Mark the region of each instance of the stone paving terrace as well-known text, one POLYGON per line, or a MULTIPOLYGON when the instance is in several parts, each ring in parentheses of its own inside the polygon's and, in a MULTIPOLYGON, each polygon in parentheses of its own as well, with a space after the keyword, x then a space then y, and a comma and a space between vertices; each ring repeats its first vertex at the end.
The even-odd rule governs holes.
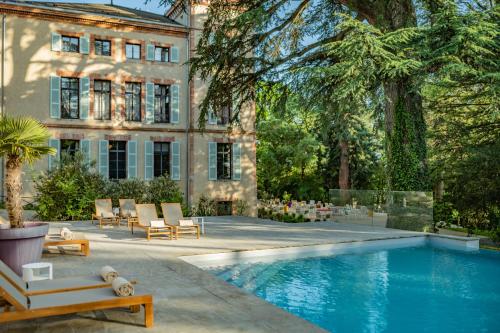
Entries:
POLYGON ((229 284, 216 278, 204 271, 181 260, 178 256, 321 244, 414 236, 419 233, 374 227, 323 222, 289 224, 253 218, 237 217, 214 217, 206 219, 206 234, 200 240, 188 235, 178 240, 154 239, 148 242, 144 237, 143 231, 138 230, 132 235, 125 226, 101 229, 89 222, 63 223, 51 223, 51 232, 56 232, 64 225, 74 231, 83 232, 91 243, 91 255, 87 257, 53 254, 45 254, 42 260, 54 263, 54 277, 98 274, 102 266, 111 265, 125 278, 138 280, 140 287, 152 293, 154 297, 155 319, 154 327, 148 330, 143 327, 143 312, 134 314, 123 309, 98 311, 5 324, 0 327, 0 332, 45 332, 56 333, 79 332, 187 332, 323 332, 319 328, 229 284))

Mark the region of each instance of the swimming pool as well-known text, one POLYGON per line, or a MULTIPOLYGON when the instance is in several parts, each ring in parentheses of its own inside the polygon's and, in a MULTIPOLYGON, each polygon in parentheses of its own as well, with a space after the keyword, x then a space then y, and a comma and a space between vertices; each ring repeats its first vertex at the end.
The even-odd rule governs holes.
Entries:
POLYGON ((427 245, 423 246, 378 250, 360 253, 254 263, 240 264, 209 269, 212 273, 221 278, 331 332, 500 332, 500 252, 482 251, 465 252, 433 247, 427 245))

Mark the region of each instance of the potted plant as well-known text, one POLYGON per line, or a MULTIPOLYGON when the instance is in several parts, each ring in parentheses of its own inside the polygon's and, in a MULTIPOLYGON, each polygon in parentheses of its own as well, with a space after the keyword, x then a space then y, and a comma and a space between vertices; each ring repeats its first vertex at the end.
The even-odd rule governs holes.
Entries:
POLYGON ((4 117, 0 119, 0 156, 4 157, 5 163, 5 176, 4 183, 6 194, 6 207, 9 219, 9 227, 0 229, 0 259, 20 275, 22 271, 22 264, 39 261, 41 257, 44 239, 48 231, 48 223, 24 223, 23 218, 23 208, 21 195, 22 191, 22 168, 25 163, 31 164, 47 154, 55 154, 55 150, 47 145, 50 134, 46 127, 35 119, 27 117, 18 117, 14 118, 4 117))

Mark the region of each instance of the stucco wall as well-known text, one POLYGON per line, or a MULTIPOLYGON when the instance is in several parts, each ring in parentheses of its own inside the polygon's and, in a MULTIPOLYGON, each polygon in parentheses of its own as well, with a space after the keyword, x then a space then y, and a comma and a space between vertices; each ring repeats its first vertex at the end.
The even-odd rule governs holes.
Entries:
MULTIPOLYGON (((144 141, 156 137, 169 137, 180 143, 181 155, 181 179, 178 185, 187 196, 187 157, 191 156, 193 174, 189 175, 192 182, 192 205, 197 201, 202 192, 215 199, 228 198, 246 200, 252 208, 248 213, 255 215, 256 188, 255 169, 255 137, 252 133, 227 135, 225 126, 208 126, 209 133, 199 133, 196 128, 198 115, 197 106, 204 96, 205 83, 196 79, 194 97, 191 93, 188 80, 188 68, 184 65, 188 55, 187 37, 155 34, 133 31, 123 31, 45 20, 7 15, 6 24, 5 74, 5 114, 9 116, 26 115, 37 118, 48 126, 54 138, 70 134, 77 134, 91 141, 91 159, 98 159, 98 141, 104 139, 106 135, 129 135, 138 142, 137 171, 139 179, 144 177, 144 141), (111 120, 50 119, 49 77, 53 75, 104 78, 112 81, 112 102, 114 106, 114 113, 111 120), (125 82, 131 78, 145 82, 160 80, 171 82, 180 85, 179 103, 180 117, 178 124, 150 124, 125 121, 121 114, 121 107, 124 103, 122 88, 125 82), (229 140, 242 143, 242 181, 208 181, 208 142, 216 138, 229 140), (94 35, 113 39, 114 45, 112 57, 108 57, 73 53, 51 51, 51 32, 94 35), (167 45, 174 45, 179 48, 180 63, 156 63, 143 60, 125 60, 122 50, 125 39, 167 45), (195 98, 191 103, 193 110, 193 117, 190 132, 188 123, 190 98, 195 98), (193 153, 189 155, 188 149, 193 149, 193 153), (188 145, 188 136, 192 142, 188 145)), ((25 167, 25 196, 31 196, 33 192, 31 178, 47 169, 48 161, 46 157, 34 165, 25 167)), ((249 107, 241 116, 246 128, 253 129, 254 109, 249 107)), ((145 102, 143 97, 142 109, 144 113, 145 102)))

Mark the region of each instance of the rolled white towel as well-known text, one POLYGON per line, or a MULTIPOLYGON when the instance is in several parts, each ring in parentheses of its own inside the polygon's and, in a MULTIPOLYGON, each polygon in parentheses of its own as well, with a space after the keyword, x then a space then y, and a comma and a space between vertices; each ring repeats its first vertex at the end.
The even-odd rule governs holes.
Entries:
POLYGON ((68 228, 64 227, 62 229, 61 227, 60 234, 61 238, 63 238, 65 240, 70 240, 74 239, 74 235, 68 228))
POLYGON ((118 272, 115 270, 110 266, 105 266, 101 268, 100 274, 104 281, 109 283, 113 281, 117 278, 118 278, 118 272))
POLYGON ((134 288, 133 284, 129 282, 129 281, 122 277, 118 277, 112 281, 112 287, 117 295, 118 296, 122 297, 133 296, 134 294, 134 288))

